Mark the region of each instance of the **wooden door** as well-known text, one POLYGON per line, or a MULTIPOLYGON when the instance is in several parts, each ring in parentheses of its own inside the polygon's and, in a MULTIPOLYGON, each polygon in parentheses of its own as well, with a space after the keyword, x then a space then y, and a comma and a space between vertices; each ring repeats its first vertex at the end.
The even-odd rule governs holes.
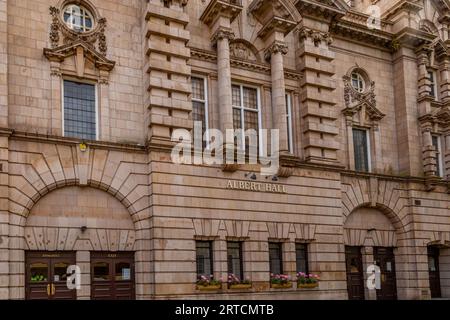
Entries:
POLYGON ((131 300, 135 299, 134 262, 134 253, 91 253, 91 280, 92 278, 91 296, 92 300, 131 300))
POLYGON ((432 298, 441 298, 441 289, 440 278, 439 259, 440 251, 438 247, 429 246, 428 249, 428 264, 430 288, 432 298))
POLYGON ((364 300, 365 296, 363 270, 361 247, 352 247, 346 246, 346 264, 347 284, 348 294, 349 300, 364 300))
POLYGON ((76 300, 76 290, 70 290, 67 286, 67 268, 71 265, 75 265, 76 261, 75 252, 66 253, 34 252, 26 252, 26 270, 25 274, 26 278, 26 299, 33 300, 76 300))
POLYGON ((397 298, 396 276, 395 265, 395 258, 393 248, 389 248, 376 247, 374 250, 374 257, 376 264, 380 267, 381 271, 381 290, 377 290, 377 300, 396 300, 397 298))

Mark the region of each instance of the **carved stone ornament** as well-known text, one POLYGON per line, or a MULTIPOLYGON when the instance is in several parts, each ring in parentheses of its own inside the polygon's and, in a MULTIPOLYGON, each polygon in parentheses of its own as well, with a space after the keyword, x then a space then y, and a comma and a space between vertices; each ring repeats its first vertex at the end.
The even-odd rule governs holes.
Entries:
POLYGON ((232 29, 228 28, 220 27, 213 35, 211 39, 211 41, 214 46, 216 45, 218 40, 229 39, 227 40, 232 41, 235 39, 235 35, 232 29))
POLYGON ((368 79, 367 75, 363 72, 366 83, 366 88, 364 92, 359 92, 352 86, 351 79, 351 75, 356 69, 352 69, 347 75, 343 77, 344 83, 344 98, 346 107, 343 112, 347 117, 352 118, 359 112, 364 112, 360 116, 360 123, 368 120, 375 124, 383 119, 385 116, 377 107, 375 91, 375 82, 368 79))
POLYGON ((107 83, 107 73, 111 71, 115 66, 115 62, 106 58, 107 50, 107 44, 105 32, 107 19, 101 17, 92 5, 86 0, 79 0, 75 1, 67 0, 62 0, 58 6, 59 7, 51 6, 49 10, 52 20, 49 37, 50 43, 50 48, 44 48, 44 54, 47 59, 51 61, 51 75, 59 76, 63 73, 61 70, 63 61, 69 57, 75 57, 76 75, 81 78, 85 76, 85 68, 87 64, 87 59, 91 62, 98 71, 97 76, 107 83), (62 12, 59 8, 63 9, 69 4, 79 4, 86 8, 93 16, 94 22, 93 29, 85 32, 80 32, 69 28, 64 21, 62 12))
MULTIPOLYGON (((70 29, 66 24, 63 19, 61 10, 58 7, 50 6, 50 14, 52 17, 52 22, 50 30, 50 36, 51 48, 55 48, 61 45, 69 44, 77 40, 80 40, 89 44, 95 47, 97 43, 97 50, 104 56, 106 56, 107 50, 105 31, 107 22, 105 18, 99 17, 98 13, 86 2, 82 1, 79 3, 86 7, 93 13, 95 22, 92 30, 85 32, 80 32, 70 29)), ((69 1, 64 1, 61 6, 63 8, 72 2, 69 1)))
POLYGON ((265 52, 265 56, 266 60, 270 60, 271 56, 274 54, 281 53, 282 55, 286 55, 288 52, 288 47, 286 43, 280 41, 276 41, 270 45, 265 52))
POLYGON ((333 39, 330 34, 331 33, 325 32, 323 32, 303 27, 298 31, 299 33, 299 40, 302 42, 309 38, 310 39, 311 39, 315 46, 318 47, 322 42, 328 45, 332 45, 333 39))
POLYGON ((237 40, 230 43, 230 55, 234 58, 244 60, 255 61, 255 62, 259 60, 257 54, 249 45, 241 40, 237 40))

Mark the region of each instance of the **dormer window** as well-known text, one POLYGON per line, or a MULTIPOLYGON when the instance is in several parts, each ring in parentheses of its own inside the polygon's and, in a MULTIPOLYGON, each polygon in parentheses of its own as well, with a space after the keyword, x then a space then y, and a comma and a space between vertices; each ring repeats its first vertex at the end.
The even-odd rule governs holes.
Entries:
POLYGON ((71 4, 66 6, 63 12, 63 17, 65 24, 66 22, 67 27, 74 31, 79 32, 87 32, 92 30, 94 26, 94 19, 92 13, 84 7, 76 4, 71 4))

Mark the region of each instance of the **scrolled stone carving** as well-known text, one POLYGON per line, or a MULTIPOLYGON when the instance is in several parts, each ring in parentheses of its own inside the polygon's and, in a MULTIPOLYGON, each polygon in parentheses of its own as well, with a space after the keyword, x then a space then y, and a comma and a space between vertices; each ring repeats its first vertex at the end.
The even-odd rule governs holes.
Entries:
POLYGON ((346 108, 342 111, 348 118, 352 118, 355 114, 359 112, 364 108, 365 116, 368 120, 372 121, 374 125, 386 116, 377 108, 376 96, 375 91, 375 81, 370 81, 367 75, 364 71, 357 67, 358 68, 353 68, 343 77, 344 83, 344 99, 346 108), (366 82, 366 90, 362 92, 358 92, 352 85, 351 81, 351 75, 355 70, 363 74, 366 82))
MULTIPOLYGON (((85 32, 78 32, 70 29, 66 24, 62 18, 61 11, 58 7, 52 6, 49 8, 50 14, 52 17, 52 23, 50 29, 49 37, 52 49, 56 48, 62 45, 69 45, 80 40, 94 47, 97 43, 97 48, 101 55, 106 56, 107 52, 107 48, 105 31, 106 27, 106 19, 99 16, 94 9, 83 2, 80 3, 92 10, 96 24, 93 30, 85 32)), ((66 2, 63 2, 64 5, 66 2)))
POLYGON ((269 61, 273 54, 282 53, 280 54, 285 55, 287 54, 289 49, 287 44, 283 42, 279 41, 276 41, 273 43, 266 49, 265 54, 265 59, 269 61))
POLYGON ((218 40, 229 39, 227 40, 232 41, 235 39, 235 35, 232 29, 228 28, 224 28, 220 27, 213 35, 211 39, 211 41, 214 46, 216 45, 218 40))
POLYGON ((333 39, 330 34, 331 33, 325 32, 321 32, 316 30, 304 28, 299 29, 299 38, 301 42, 305 41, 306 39, 310 38, 316 47, 317 47, 323 42, 327 44, 327 45, 331 45, 333 41, 333 39))

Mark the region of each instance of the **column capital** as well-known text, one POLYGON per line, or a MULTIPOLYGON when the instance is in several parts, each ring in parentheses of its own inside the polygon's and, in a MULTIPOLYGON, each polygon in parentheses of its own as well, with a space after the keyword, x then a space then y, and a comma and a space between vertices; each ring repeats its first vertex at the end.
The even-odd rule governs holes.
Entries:
POLYGON ((264 54, 266 60, 270 60, 272 55, 274 54, 281 53, 282 55, 286 55, 287 54, 289 49, 288 45, 284 42, 280 41, 274 41, 266 50, 264 54))
POLYGON ((227 39, 231 41, 234 40, 235 36, 235 35, 232 29, 230 28, 223 27, 219 27, 215 32, 211 38, 211 43, 212 41, 213 46, 216 46, 218 40, 227 39))

